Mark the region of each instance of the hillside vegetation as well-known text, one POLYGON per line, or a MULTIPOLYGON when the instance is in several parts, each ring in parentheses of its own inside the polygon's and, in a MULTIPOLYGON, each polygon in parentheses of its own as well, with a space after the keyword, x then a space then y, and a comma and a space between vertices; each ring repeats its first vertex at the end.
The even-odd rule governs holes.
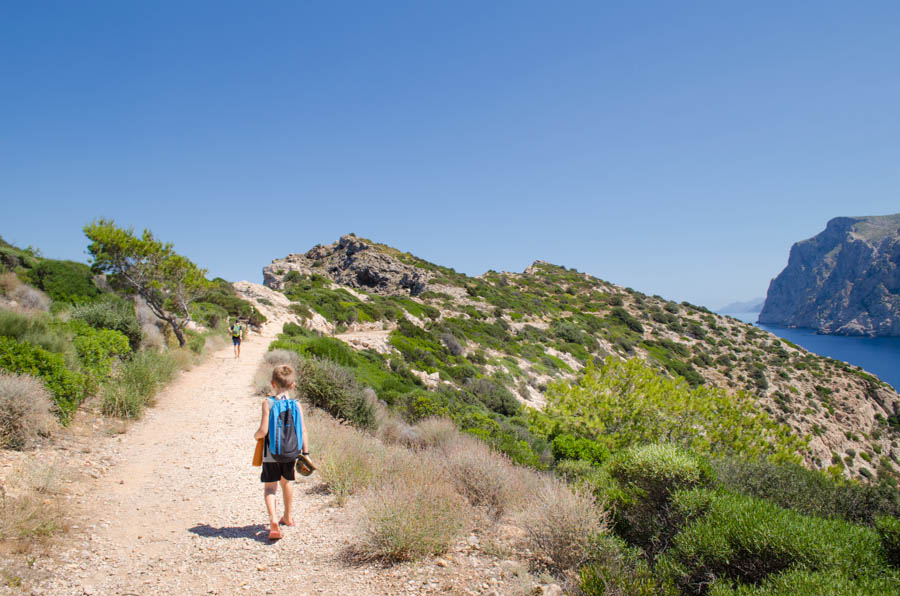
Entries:
MULTIPOLYGON (((68 424, 81 403, 91 396, 98 396, 102 410, 107 414, 129 417, 137 417, 160 387, 201 353, 210 333, 222 335, 229 315, 257 325, 265 320, 258 310, 238 296, 226 280, 201 281, 199 297, 190 304, 190 319, 198 324, 185 331, 185 345, 179 350, 172 330, 148 309, 144 301, 116 285, 114 279, 100 274, 85 263, 45 258, 35 249, 20 249, 0 239, 0 371, 6 395, 0 418, 0 446, 21 448, 36 437, 26 437, 29 418, 18 419, 12 412, 25 411, 19 402, 29 400, 29 382, 20 380, 13 375, 25 375, 37 378, 49 394, 51 410, 61 424, 68 424)), ((131 233, 115 228, 110 221, 109 228, 126 237, 131 233)), ((41 432, 46 434, 48 426, 43 423, 41 432)))
MULTIPOLYGON (((281 291, 293 320, 270 347, 274 358, 293 353, 300 371, 298 389, 313 405, 383 441, 414 445, 424 442, 436 418, 448 418, 465 433, 479 438, 518 464, 551 472, 606 506, 607 523, 586 534, 571 528, 566 548, 535 552, 526 540, 517 544, 535 568, 555 575, 573 594, 642 595, 896 594, 900 588, 897 566, 900 499, 897 488, 897 393, 873 376, 840 362, 818 357, 760 330, 692 305, 650 296, 540 261, 521 274, 491 272, 475 279, 384 246, 349 235, 337 243, 272 262, 265 270, 266 284, 281 291)), ((341 452, 340 478, 328 487, 340 502, 368 477, 366 458, 383 450, 360 438, 341 452), (349 469, 363 474, 355 481, 349 469)), ((455 531, 426 512, 409 511, 404 527, 430 527, 433 535, 455 531)), ((456 496, 432 494, 428 511, 453 509, 456 496)), ((554 542, 549 504, 540 515, 541 541, 554 542)), ((512 495, 527 490, 500 475, 494 482, 512 495)), ((397 532, 389 525, 371 520, 370 531, 397 532)), ((399 486, 391 498, 406 498, 399 486)))
MULTIPOLYGON (((757 412, 771 421, 773 437, 792 435, 792 449, 812 467, 851 477, 893 476, 900 461, 900 397, 893 388, 857 367, 816 355, 753 326, 687 303, 677 303, 612 284, 576 271, 538 261, 521 274, 489 272, 475 279, 379 244, 349 236, 338 243, 275 261, 264 270, 268 283, 291 299, 300 324, 315 313, 330 323, 326 331, 337 334, 360 329, 382 329, 388 333, 384 344, 351 356, 367 360, 368 369, 389 372, 389 383, 373 385, 381 398, 417 414, 462 410, 455 416, 486 432, 489 425, 472 422, 472 408, 502 424, 519 422, 522 404, 542 408, 553 381, 575 382, 586 365, 602 366, 606 358, 635 359, 667 378, 681 377, 690 389, 725 399, 738 412, 757 412), (422 283, 416 296, 402 284, 413 272, 422 283), (426 384, 434 390, 426 393, 411 391, 426 384), (332 279, 355 282, 351 286, 334 284, 332 279)), ((525 435, 536 458, 544 447, 525 435)))

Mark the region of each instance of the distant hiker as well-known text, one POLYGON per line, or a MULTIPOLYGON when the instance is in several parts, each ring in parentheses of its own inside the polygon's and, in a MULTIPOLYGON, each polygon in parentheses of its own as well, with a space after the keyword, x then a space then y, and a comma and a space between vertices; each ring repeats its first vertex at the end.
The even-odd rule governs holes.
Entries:
POLYGON ((236 319, 229 328, 232 337, 234 349, 235 357, 238 358, 240 357, 240 351, 243 331, 243 327, 237 319, 236 319))
POLYGON ((262 403, 262 415, 260 425, 253 437, 258 440, 263 439, 263 454, 261 480, 264 484, 264 499, 269 516, 270 526, 269 537, 272 541, 282 538, 279 525, 295 526, 291 511, 293 496, 293 487, 291 483, 295 478, 295 462, 301 454, 308 455, 305 423, 300 402, 288 397, 287 392, 294 387, 295 372, 291 366, 279 365, 273 371, 270 381, 275 394, 266 398, 262 403), (276 502, 277 486, 281 484, 284 506, 284 514, 281 519, 276 521, 276 502))

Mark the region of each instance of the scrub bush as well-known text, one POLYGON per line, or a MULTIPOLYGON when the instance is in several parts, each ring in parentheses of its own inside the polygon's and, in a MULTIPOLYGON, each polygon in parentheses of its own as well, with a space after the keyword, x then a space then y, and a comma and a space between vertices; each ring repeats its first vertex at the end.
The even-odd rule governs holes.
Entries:
POLYGON ((44 314, 28 315, 10 311, 0 311, 0 335, 31 344, 62 356, 67 367, 77 369, 79 365, 78 355, 72 343, 72 332, 65 324, 44 314))
POLYGON ((68 422, 72 414, 87 394, 88 380, 85 375, 67 369, 62 356, 25 342, 20 342, 8 337, 0 337, 0 369, 13 373, 23 373, 38 377, 43 380, 47 388, 51 392, 60 419, 64 424, 68 422))
POLYGON ((567 434, 560 434, 554 438, 551 445, 553 457, 557 460, 582 460, 599 464, 605 461, 609 458, 610 454, 609 450, 602 444, 592 440, 567 434))
POLYGON ((72 304, 83 304, 93 301, 100 295, 100 291, 92 281, 92 272, 88 265, 71 261, 52 260, 44 259, 29 272, 29 276, 34 283, 36 287, 47 293, 54 301, 72 304))
POLYGON ((607 531, 607 514, 589 494, 572 489, 562 481, 552 477, 537 478, 532 492, 530 505, 522 515, 520 524, 525 533, 525 543, 535 558, 537 564, 557 574, 563 574, 568 571, 578 569, 594 556, 598 538, 607 531))
POLYGON ((485 406, 491 410, 507 416, 514 416, 520 413, 521 407, 519 403, 511 393, 501 383, 487 379, 471 379, 465 385, 466 389, 475 395, 485 406))
POLYGON ((135 312, 134 305, 129 301, 110 296, 104 296, 100 301, 76 307, 72 312, 71 320, 80 320, 97 329, 109 329, 118 331, 126 336, 132 351, 136 351, 140 345, 143 334, 135 312))
POLYGON ((709 592, 710 596, 886 596, 895 596, 900 590, 900 582, 896 576, 887 574, 864 575, 857 577, 850 577, 835 570, 813 571, 801 568, 784 572, 771 576, 759 585, 735 585, 725 581, 716 582, 709 592))
POLYGON ((883 516, 875 519, 875 527, 879 535, 885 553, 890 563, 895 566, 900 567, 900 519, 889 516, 883 516))
POLYGON ((527 497, 532 479, 524 469, 515 467, 507 457, 494 451, 482 441, 455 431, 456 437, 446 442, 439 451, 443 465, 453 485, 459 493, 465 497, 472 506, 483 509, 490 517, 499 518, 517 508, 527 497))
POLYGON ((67 325, 76 333, 72 341, 83 369, 96 379, 105 378, 110 374, 113 363, 117 357, 122 357, 131 351, 128 338, 118 331, 110 329, 95 329, 83 321, 77 320, 71 320, 67 325))
POLYGON ((0 373, 0 449, 21 449, 26 447, 39 436, 46 436, 59 425, 50 412, 53 404, 50 394, 41 382, 34 377, 26 375, 15 375, 0 373))
POLYGON ((684 516, 674 509, 671 502, 674 491, 709 485, 712 479, 712 472, 705 462, 670 445, 650 445, 630 449, 613 457, 608 468, 609 475, 619 484, 620 493, 613 495, 615 507, 615 526, 618 533, 631 543, 642 547, 651 559, 664 549, 670 540, 678 531, 684 521, 684 516))
POLYGON ((878 536, 874 530, 850 524, 842 520, 829 520, 801 515, 760 499, 726 492, 699 489, 677 493, 674 499, 675 506, 684 517, 694 519, 672 540, 672 545, 658 562, 657 568, 664 577, 668 577, 687 594, 701 594, 716 581, 730 580, 757 585, 773 575, 795 568, 817 571, 833 570, 849 578, 878 573, 886 564, 878 536))
POLYGON ((26 309, 42 311, 49 311, 50 301, 48 296, 39 290, 30 286, 22 284, 10 292, 9 297, 14 300, 20 305, 26 309))
POLYGON ((674 596, 678 593, 671 587, 659 581, 654 575, 639 549, 630 548, 615 537, 607 536, 598 541, 597 552, 592 561, 579 571, 580 593, 584 596, 674 596))
POLYGON ((820 471, 810 470, 800 464, 787 462, 776 463, 763 460, 747 461, 734 458, 721 458, 711 462, 717 478, 717 485, 726 489, 769 500, 782 507, 792 509, 804 514, 828 518, 837 517, 856 523, 872 525, 876 517, 883 515, 900 516, 900 495, 895 488, 885 483, 866 484, 841 478, 835 479, 820 471))
POLYGON ((440 466, 425 464, 413 460, 400 464, 388 481, 381 482, 372 489, 363 500, 363 538, 359 552, 366 558, 378 559, 391 562, 413 560, 424 556, 442 554, 455 541, 465 528, 468 515, 468 508, 465 501, 440 472, 440 466))
POLYGON ((200 324, 210 329, 217 329, 226 327, 228 321, 229 313, 220 305, 207 302, 198 302, 191 305, 193 319, 200 324))
POLYGON ((364 428, 374 427, 375 417, 373 405, 366 396, 363 388, 356 380, 351 371, 333 362, 316 358, 301 359, 298 366, 297 382, 296 386, 299 393, 304 396, 315 406, 321 408, 334 416, 364 428))
POLYGON ((113 379, 103 387, 103 395, 102 409, 104 414, 127 418, 138 418, 153 401, 159 389, 174 378, 179 369, 179 363, 174 354, 169 352, 141 351, 119 364, 113 379))
POLYGON ((317 459, 318 472, 338 505, 343 505, 350 496, 359 493, 368 488, 384 473, 386 452, 383 446, 371 436, 352 428, 348 427, 329 417, 317 415, 313 412, 305 412, 307 416, 306 428, 309 433, 308 444, 311 452, 317 459))

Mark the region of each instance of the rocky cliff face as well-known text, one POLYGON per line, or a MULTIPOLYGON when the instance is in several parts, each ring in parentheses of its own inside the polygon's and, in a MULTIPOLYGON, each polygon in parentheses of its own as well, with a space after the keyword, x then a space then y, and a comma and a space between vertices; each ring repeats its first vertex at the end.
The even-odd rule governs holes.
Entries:
POLYGON ((771 282, 759 322, 766 324, 810 328, 829 334, 854 335, 900 336, 900 214, 887 216, 859 217, 841 217, 830 220, 824 231, 813 238, 796 243, 791 250, 788 264, 782 273, 771 282))
POLYGON ((339 284, 383 295, 404 295, 417 296, 425 290, 431 274, 416 267, 405 263, 382 247, 351 235, 345 235, 337 242, 327 246, 319 245, 303 254, 292 254, 282 259, 276 259, 263 269, 264 285, 277 290, 283 288, 287 277, 294 271, 298 275, 322 274, 339 284))

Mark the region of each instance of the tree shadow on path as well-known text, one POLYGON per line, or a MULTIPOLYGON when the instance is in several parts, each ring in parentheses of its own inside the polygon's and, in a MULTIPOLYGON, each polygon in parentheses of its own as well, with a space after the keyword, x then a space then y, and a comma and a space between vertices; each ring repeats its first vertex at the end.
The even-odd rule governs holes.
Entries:
POLYGON ((263 524, 254 524, 243 526, 237 526, 216 528, 206 524, 200 524, 189 529, 188 531, 199 536, 207 538, 221 538, 234 539, 249 538, 262 543, 270 543, 268 536, 268 526, 263 524))

